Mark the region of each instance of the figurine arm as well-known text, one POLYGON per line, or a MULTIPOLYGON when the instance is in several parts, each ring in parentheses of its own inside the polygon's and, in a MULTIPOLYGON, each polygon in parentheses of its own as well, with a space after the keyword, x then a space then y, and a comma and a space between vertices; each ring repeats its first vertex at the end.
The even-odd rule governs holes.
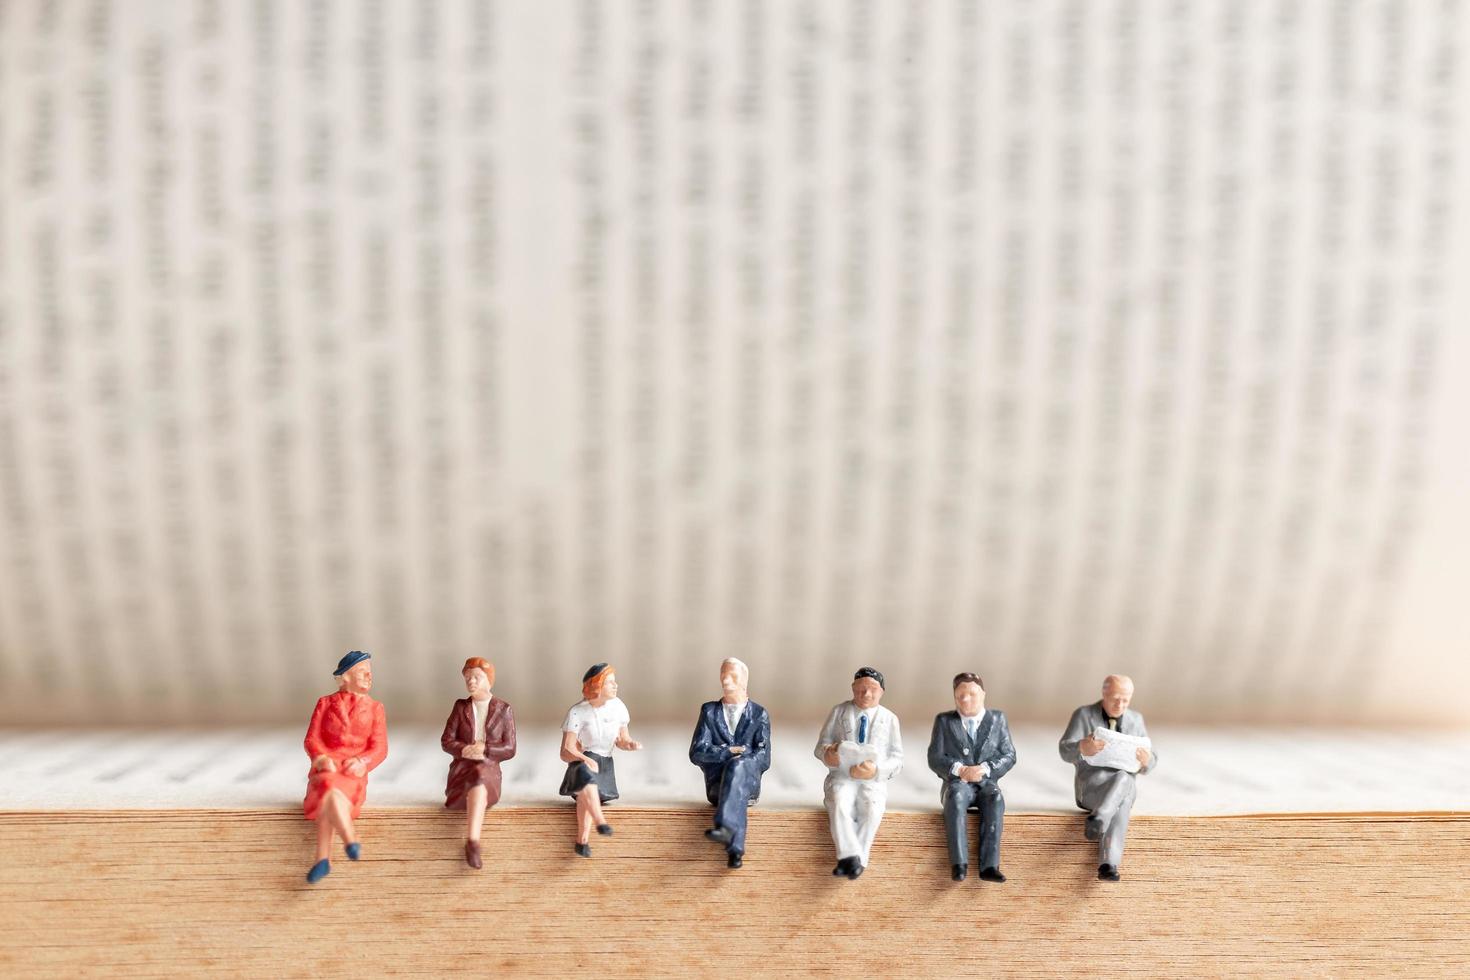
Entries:
POLYGON ((827 747, 840 741, 838 723, 842 706, 838 705, 832 709, 828 719, 819 733, 814 752, 815 757, 825 765, 828 765, 825 756, 827 747))
POLYGON ((492 730, 493 739, 487 738, 483 752, 484 759, 502 762, 513 758, 516 752, 516 729, 512 709, 505 703, 503 714, 492 730))
POLYGON ((945 752, 946 735, 944 714, 936 716, 928 749, 928 766, 942 780, 954 777, 954 766, 962 764, 960 759, 945 752))
POLYGON ((694 732, 689 752, 690 761, 696 765, 703 767, 721 764, 733 757, 728 746, 714 744, 712 728, 707 723, 705 714, 702 710, 694 732))
POLYGON ((330 758, 331 754, 324 742, 321 735, 321 721, 326 709, 326 698, 320 698, 317 703, 310 719, 304 742, 304 749, 314 764, 319 758, 325 757, 330 758))
POLYGON ((620 721, 617 735, 614 741, 614 746, 625 751, 641 751, 642 745, 631 737, 628 727, 631 720, 630 715, 625 705, 619 702, 622 707, 620 721))
POLYGON ((452 708, 441 736, 441 746, 444 751, 456 759, 463 758, 463 749, 470 743, 459 740, 457 734, 458 709, 457 705, 452 708))
POLYGON ((754 741, 753 748, 753 759, 762 772, 770 767, 770 733, 771 729, 769 712, 762 710, 762 715, 754 741))
POLYGON ((997 713, 996 724, 998 728, 997 749, 998 753, 997 757, 987 762, 988 769, 987 778, 997 780, 1007 773, 1016 764, 1016 752, 1009 731, 1006 719, 1003 714, 997 713))
MULTIPOLYGON (((1157 766, 1158 758, 1155 748, 1151 742, 1149 749, 1149 761, 1147 765, 1140 768, 1139 775, 1150 772, 1157 766)), ((1139 716, 1139 734, 1144 737, 1149 737, 1147 731, 1146 727, 1141 716, 1139 716)))
POLYGON ((877 778, 881 780, 889 780, 898 774, 902 767, 903 761, 903 753, 899 723, 896 715, 892 717, 891 732, 887 752, 878 760, 877 773, 877 778))
POLYGON ((365 749, 359 757, 368 771, 373 770, 384 761, 388 752, 385 709, 380 701, 373 706, 373 720, 371 732, 365 749))
POLYGON ((1079 743, 1091 734, 1087 724, 1084 709, 1078 708, 1072 715, 1067 727, 1058 744, 1059 753, 1062 760, 1068 763, 1075 764, 1081 762, 1082 758, 1079 747, 1079 743))
POLYGON ((580 762, 590 765, 596 771, 596 763, 588 759, 582 750, 575 731, 567 731, 563 730, 560 757, 565 763, 580 762))

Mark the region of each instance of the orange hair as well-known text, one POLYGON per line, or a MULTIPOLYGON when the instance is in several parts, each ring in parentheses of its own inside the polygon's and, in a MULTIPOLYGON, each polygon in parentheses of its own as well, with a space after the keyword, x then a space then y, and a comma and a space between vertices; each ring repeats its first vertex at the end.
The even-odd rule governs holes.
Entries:
POLYGON ((471 657, 465 661, 462 672, 477 668, 481 670, 485 673, 488 685, 493 687, 495 676, 495 669, 493 664, 483 658, 475 657, 471 657))
POLYGON ((606 679, 614 673, 614 668, 610 664, 583 683, 582 694, 584 699, 589 701, 600 696, 606 679))

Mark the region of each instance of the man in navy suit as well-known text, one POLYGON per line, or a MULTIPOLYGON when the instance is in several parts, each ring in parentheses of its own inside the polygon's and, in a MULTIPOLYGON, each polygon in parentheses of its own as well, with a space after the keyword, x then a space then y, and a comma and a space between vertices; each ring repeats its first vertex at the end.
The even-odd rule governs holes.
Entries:
POLYGON ((968 867, 968 810, 977 809, 980 815, 979 854, 982 880, 1002 882, 1006 879, 998 867, 1005 804, 997 781, 1016 764, 1016 755, 1004 714, 986 707, 983 680, 974 673, 960 673, 953 678, 952 687, 957 710, 938 714, 935 720, 928 752, 928 766, 943 781, 941 796, 952 875, 957 882, 965 879, 968 867))
POLYGON ((689 753, 691 761, 704 772, 707 798, 715 808, 713 827, 705 832, 706 838, 726 846, 729 868, 742 867, 747 824, 747 807, 758 800, 762 775, 770 765, 770 722, 767 710, 747 698, 748 668, 739 659, 729 658, 722 663, 720 673, 722 699, 702 704, 689 753))

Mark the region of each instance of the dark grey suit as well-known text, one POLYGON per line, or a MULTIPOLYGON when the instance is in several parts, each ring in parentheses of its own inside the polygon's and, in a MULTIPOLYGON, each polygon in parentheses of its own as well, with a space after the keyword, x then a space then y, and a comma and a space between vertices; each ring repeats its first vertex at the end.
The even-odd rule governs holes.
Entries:
MULTIPOLYGON (((1099 841, 1099 864, 1107 864, 1120 867, 1131 810, 1136 794, 1135 774, 1113 769, 1091 766, 1080 754, 1078 743, 1099 727, 1108 728, 1107 717, 1100 702, 1078 708, 1073 714, 1059 743, 1060 757, 1076 767, 1074 787, 1077 806, 1088 811, 1101 833, 1099 841)), ((1143 717, 1134 710, 1125 710, 1118 727, 1123 734, 1148 737, 1143 717)), ((1149 763, 1140 769, 1140 774, 1149 772, 1156 766, 1158 758, 1151 748, 1149 763)))
POLYGON ((981 868, 998 868, 1004 809, 1004 799, 997 783, 1016 763, 1016 755, 1004 714, 989 708, 980 720, 973 741, 967 736, 965 726, 957 710, 936 715, 928 751, 928 766, 942 781, 941 798, 951 865, 968 866, 968 811, 974 806, 980 813, 979 858, 981 868), (990 766, 986 777, 978 783, 965 782, 953 774, 954 765, 982 765, 990 766))

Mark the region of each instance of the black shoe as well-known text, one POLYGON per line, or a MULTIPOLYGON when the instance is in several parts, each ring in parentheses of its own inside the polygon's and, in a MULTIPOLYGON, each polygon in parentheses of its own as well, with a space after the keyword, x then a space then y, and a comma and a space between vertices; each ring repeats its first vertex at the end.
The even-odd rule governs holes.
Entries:
POLYGON ((740 852, 730 852, 727 859, 727 867, 731 869, 740 869, 743 865, 743 854, 740 852))
POLYGON ((1103 864, 1098 867, 1097 879, 1104 881, 1116 882, 1121 880, 1121 876, 1116 868, 1109 864, 1103 864))
POLYGON ((848 874, 847 863, 847 859, 843 858, 844 859, 839 859, 832 872, 833 876, 844 876, 848 874))
POLYGON ((585 858, 591 858, 590 844, 578 843, 574 845, 575 853, 585 858))
POLYGON ((962 864, 957 864, 952 866, 952 877, 954 881, 962 881, 966 879, 967 875, 967 866, 962 864))
POLYGON ((864 868, 859 859, 853 857, 847 876, 850 880, 855 880, 862 875, 864 868))
POLYGON ((1089 816, 1086 820, 1084 830, 1085 839, 1092 842, 1096 842, 1100 840, 1103 835, 1103 829, 1102 822, 1096 818, 1089 816))
POLYGON ((978 877, 982 880, 994 882, 1002 882, 1006 881, 1006 877, 995 867, 983 868, 978 877))
POLYGON ((704 834, 707 839, 723 845, 728 845, 733 838, 733 833, 729 828, 721 827, 714 827, 705 831, 704 834))
POLYGON ((596 829, 599 835, 606 836, 611 836, 613 833, 613 827, 609 824, 604 823, 597 825, 596 829))

